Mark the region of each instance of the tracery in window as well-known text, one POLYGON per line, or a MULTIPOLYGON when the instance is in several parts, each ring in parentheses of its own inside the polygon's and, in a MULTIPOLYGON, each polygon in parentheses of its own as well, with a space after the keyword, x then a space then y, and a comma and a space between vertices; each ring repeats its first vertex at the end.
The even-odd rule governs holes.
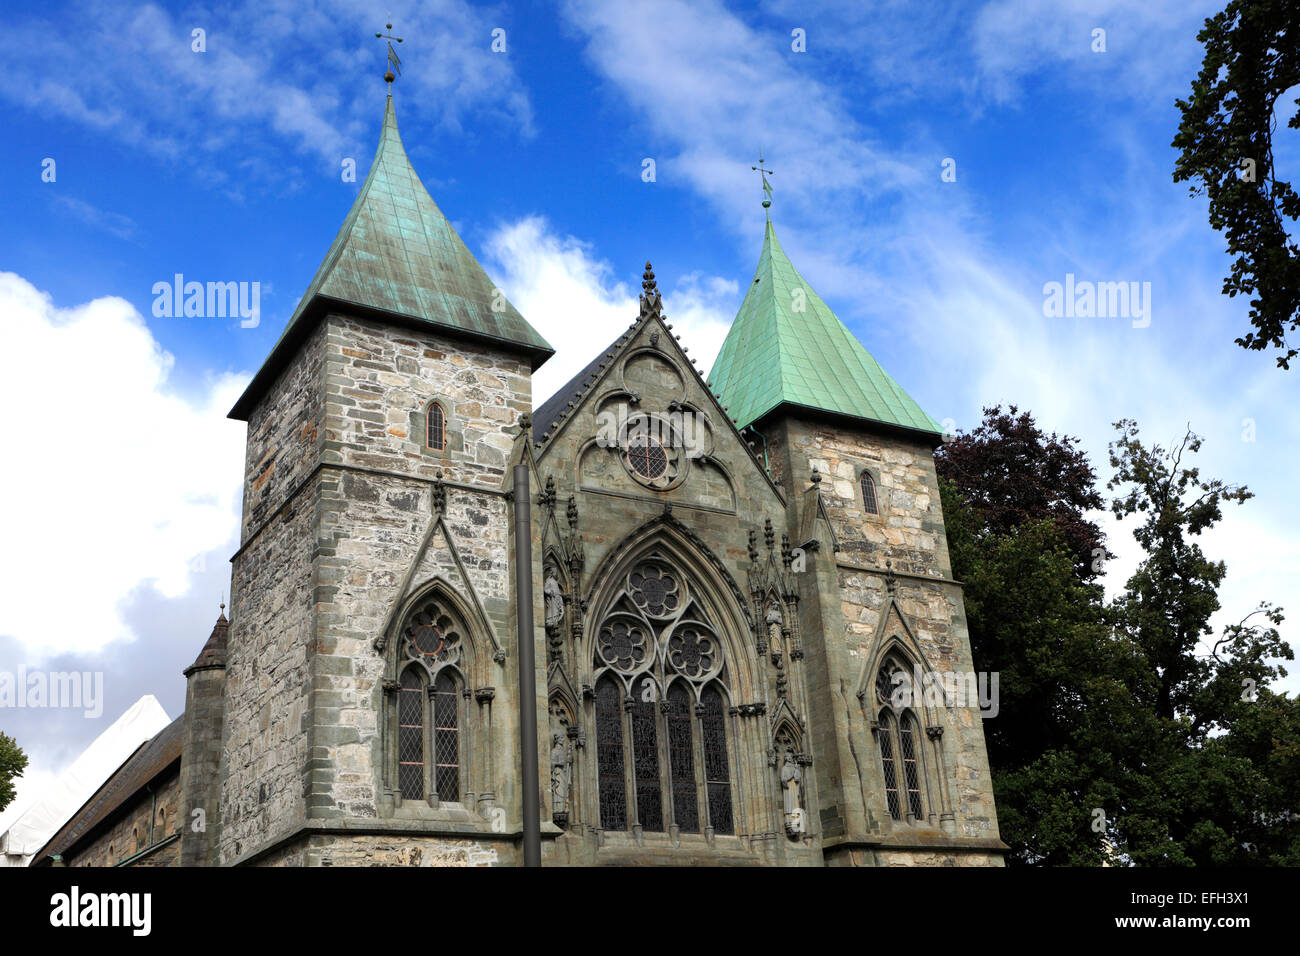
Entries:
POLYGON ((709 613, 696 598, 688 578, 661 554, 653 553, 633 566, 625 575, 598 627, 593 658, 596 679, 597 783, 602 829, 624 829, 637 822, 646 832, 661 832, 673 824, 684 833, 697 833, 707 825, 718 833, 735 833, 730 780, 727 669, 722 643, 709 613))
POLYGON ((395 748, 396 790, 403 800, 458 802, 469 787, 465 763, 468 708, 466 667, 472 667, 473 653, 459 618, 443 598, 435 596, 420 602, 409 615, 396 643, 394 699, 389 718, 395 748))
POLYGON ((905 813, 910 820, 923 820, 922 782, 925 777, 921 760, 918 719, 912 709, 911 679, 902 663, 889 656, 882 663, 877 673, 875 687, 878 704, 883 706, 877 717, 876 738, 880 753, 887 810, 893 819, 902 820, 905 813))

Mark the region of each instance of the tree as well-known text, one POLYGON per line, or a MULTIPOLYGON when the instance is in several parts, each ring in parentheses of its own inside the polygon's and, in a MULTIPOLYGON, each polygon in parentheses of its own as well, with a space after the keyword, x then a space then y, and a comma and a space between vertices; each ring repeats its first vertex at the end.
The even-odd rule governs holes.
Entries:
MULTIPOLYGON (((1300 213, 1300 199, 1287 181, 1277 179, 1272 147, 1275 109, 1281 97, 1300 82, 1300 6, 1293 0, 1231 0, 1222 12, 1208 19, 1198 36, 1205 49, 1202 67, 1187 100, 1176 101, 1183 116, 1172 146, 1181 151, 1175 163, 1174 182, 1189 181, 1192 195, 1208 194, 1210 225, 1225 234, 1233 261, 1222 291, 1229 296, 1250 295, 1250 319, 1254 330, 1234 341, 1245 349, 1278 348, 1277 364, 1285 369, 1298 350, 1285 337, 1300 326, 1300 251, 1288 235, 1286 220, 1295 221, 1300 213)), ((1300 129, 1299 109, 1289 119, 1287 126, 1300 129)))
POLYGON ((0 811, 4 810, 14 799, 15 791, 12 781, 23 773, 28 763, 28 758, 13 739, 0 731, 0 811))
POLYGON ((989 409, 978 437, 958 438, 959 455, 945 462, 939 484, 954 575, 962 582, 972 652, 977 668, 999 672, 999 715, 984 725, 1001 835, 1012 848, 1008 862, 1044 865, 1210 865, 1295 864, 1300 852, 1300 702, 1269 689, 1293 654, 1277 632, 1283 613, 1267 602, 1215 635, 1210 626, 1227 568, 1203 554, 1198 538, 1220 522, 1224 505, 1250 499, 1247 489, 1204 478, 1189 462, 1202 443, 1190 430, 1172 450, 1144 445, 1133 422, 1119 422, 1119 437, 1111 447, 1113 510, 1122 519, 1139 518, 1134 534, 1146 555, 1115 601, 1107 603, 1098 584, 1079 568, 1079 540, 1067 541, 1065 532, 1091 524, 1083 507, 1050 507, 1102 500, 1090 466, 1073 439, 1050 436, 1015 410, 989 409), (1065 476, 1061 488, 1042 480, 1047 474, 1065 476))
POLYGON ((1132 420, 1116 422, 1119 436, 1109 450, 1115 473, 1107 487, 1119 491, 1111 506, 1119 518, 1141 516, 1133 533, 1146 555, 1113 605, 1117 633, 1141 653, 1147 677, 1136 686, 1154 690, 1143 701, 1158 721, 1127 789, 1120 794, 1117 834, 1125 856, 1138 865, 1218 865, 1291 859, 1300 841, 1300 818, 1293 816, 1300 779, 1295 755, 1300 748, 1296 701, 1274 695, 1267 685, 1287 672, 1273 661, 1294 659, 1292 650, 1280 637, 1281 610, 1265 602, 1210 643, 1210 618, 1221 608, 1217 593, 1227 571, 1223 562, 1208 559, 1195 539, 1221 521, 1225 503, 1242 504, 1252 496, 1248 489, 1205 478, 1186 461, 1201 448, 1202 440, 1189 429, 1175 447, 1145 446, 1132 420))
POLYGON ((1005 413, 999 406, 984 408, 984 419, 976 429, 945 442, 936 453, 937 474, 950 480, 960 490, 966 502, 978 513, 977 522, 986 533, 1006 534, 1034 519, 1047 519, 1055 526, 1070 553, 1076 573, 1083 580, 1090 580, 1101 571, 1101 559, 1108 556, 1100 527, 1086 516, 1090 510, 1100 510, 1105 503, 1096 485, 1096 474, 1085 454, 1077 447, 1080 439, 1044 434, 1030 414, 1011 405, 1005 413))

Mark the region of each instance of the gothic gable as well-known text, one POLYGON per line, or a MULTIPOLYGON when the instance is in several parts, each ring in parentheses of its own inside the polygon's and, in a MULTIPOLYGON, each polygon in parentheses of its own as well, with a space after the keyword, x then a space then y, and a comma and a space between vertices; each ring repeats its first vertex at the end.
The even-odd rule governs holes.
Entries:
POLYGON ((626 332, 539 409, 533 426, 539 468, 545 471, 567 462, 569 484, 577 489, 658 501, 667 492, 671 501, 729 514, 738 512, 741 498, 754 499, 757 492, 767 507, 784 507, 783 497, 750 445, 712 393, 662 313, 653 274, 647 266, 640 316, 626 332))

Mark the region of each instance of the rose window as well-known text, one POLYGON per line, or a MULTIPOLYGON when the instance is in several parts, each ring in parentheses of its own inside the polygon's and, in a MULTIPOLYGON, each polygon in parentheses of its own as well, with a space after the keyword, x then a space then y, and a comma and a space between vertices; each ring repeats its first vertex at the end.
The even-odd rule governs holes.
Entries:
POLYGON ((624 671, 633 670, 647 659, 648 651, 647 633, 639 626, 632 622, 621 620, 613 620, 602 627, 598 639, 599 654, 605 663, 624 671))
POLYGON ((668 643, 668 659, 673 668, 691 678, 696 678, 713 670, 717 659, 716 646, 713 637, 691 626, 672 636, 668 643))
POLYGON ((451 619, 433 606, 417 613, 406 630, 409 648, 416 655, 441 658, 459 643, 459 636, 451 619))
POLYGON ((642 565, 629 576, 629 589, 632 602, 641 610, 652 616, 661 617, 673 614, 679 608, 679 582, 672 574, 653 565, 642 565))
POLYGON ((668 459, 662 444, 648 436, 638 436, 629 441, 627 452, 627 459, 634 472, 643 479, 652 480, 661 477, 667 469, 668 459))

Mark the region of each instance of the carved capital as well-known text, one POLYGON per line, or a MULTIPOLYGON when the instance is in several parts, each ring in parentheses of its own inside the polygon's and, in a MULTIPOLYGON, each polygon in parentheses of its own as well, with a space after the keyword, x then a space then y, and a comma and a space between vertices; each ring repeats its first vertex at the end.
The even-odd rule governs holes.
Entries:
POLYGON ((937 740, 942 737, 944 729, 941 725, 930 725, 932 726, 927 726, 926 731, 928 738, 932 740, 937 740))
POLYGON ((475 691, 475 698, 480 704, 492 701, 495 697, 495 687, 482 687, 475 691))
POLYGON ((387 678, 382 681, 382 688, 384 692, 390 694, 398 692, 400 689, 400 684, 396 679, 387 678))
POLYGON ((493 657, 494 662, 499 665, 503 665, 507 656, 505 649, 499 649, 494 652, 493 657))

